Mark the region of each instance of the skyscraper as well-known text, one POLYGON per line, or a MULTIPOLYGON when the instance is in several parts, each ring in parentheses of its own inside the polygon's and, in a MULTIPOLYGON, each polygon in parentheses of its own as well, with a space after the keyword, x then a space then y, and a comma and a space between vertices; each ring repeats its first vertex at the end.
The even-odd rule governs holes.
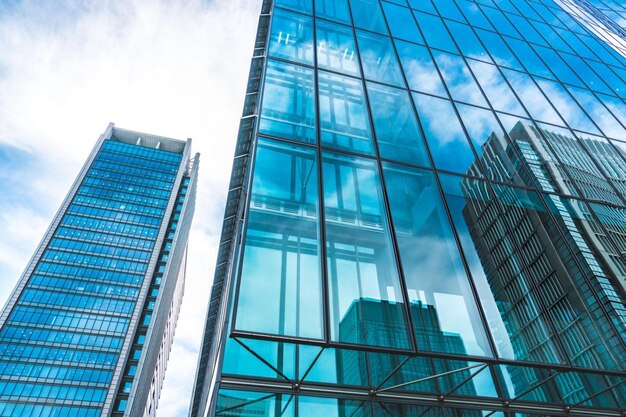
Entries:
POLYGON ((0 317, 0 415, 4 417, 47 417, 154 416, 184 289, 187 241, 194 208, 199 155, 191 159, 191 140, 183 141, 116 128, 111 123, 97 142, 12 294, 0 317))
POLYGON ((268 0, 263 3, 234 163, 214 281, 189 417, 226 416, 583 416, 623 416, 626 405, 626 61, 622 47, 624 7, 609 0, 268 0))

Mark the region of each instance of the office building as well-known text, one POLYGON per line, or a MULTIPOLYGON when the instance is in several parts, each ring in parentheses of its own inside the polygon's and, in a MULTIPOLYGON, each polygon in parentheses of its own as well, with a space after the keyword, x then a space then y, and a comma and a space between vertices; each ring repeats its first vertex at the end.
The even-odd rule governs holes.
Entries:
POLYGON ((626 57, 622 54, 624 7, 613 1, 519 0, 279 0, 263 2, 235 156, 212 292, 189 416, 500 416, 623 416, 626 404, 626 57))
POLYGON ((90 417, 155 416, 158 400, 184 290, 187 241, 194 208, 199 155, 191 158, 191 140, 183 141, 116 128, 111 123, 96 143, 0 316, 0 417, 46 417, 57 416, 90 417))

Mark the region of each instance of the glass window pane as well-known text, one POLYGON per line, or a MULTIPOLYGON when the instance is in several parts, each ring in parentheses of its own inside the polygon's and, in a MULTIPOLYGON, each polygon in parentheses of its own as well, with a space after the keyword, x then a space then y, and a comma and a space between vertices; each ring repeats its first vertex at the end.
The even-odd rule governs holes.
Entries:
POLYGON ((316 12, 316 16, 350 25, 351 23, 350 12, 348 6, 348 0, 316 0, 315 4, 316 12))
POLYGON ((534 82, 532 77, 524 73, 507 69, 503 69, 502 71, 506 77, 532 117, 538 120, 562 126, 564 123, 553 107, 534 82))
POLYGON ((318 75, 320 111, 321 137, 322 144, 340 149, 345 149, 360 153, 370 154, 374 153, 368 113, 363 90, 362 81, 347 77, 320 71, 318 75))
POLYGON ((458 51, 443 22, 440 17, 434 16, 420 12, 414 12, 414 14, 429 46, 435 48, 451 52, 458 53, 458 51))
POLYGON ((542 313, 537 304, 537 294, 531 295, 528 275, 522 272, 520 264, 513 258, 513 248, 503 222, 502 215, 485 182, 473 179, 443 175, 441 179, 446 201, 465 256, 477 289, 499 356, 504 358, 549 363, 563 363, 548 318, 542 313))
POLYGON ((315 143, 315 111, 314 78, 313 70, 295 65, 288 64, 270 60, 267 65, 263 100, 260 119, 259 132, 262 133, 310 143, 315 143))
POLYGON ((383 2, 383 8, 388 21, 391 33, 393 37, 424 44, 424 42, 416 24, 412 13, 410 9, 405 7, 401 7, 387 2, 383 2))
POLYGON ((410 89, 444 97, 448 97, 437 70, 426 47, 400 41, 396 41, 398 52, 410 89))
POLYGON ((380 177, 374 161, 366 159, 329 153, 324 155, 323 170, 326 238, 327 242, 327 268, 329 279, 331 326, 331 339, 340 342, 390 347, 401 349, 411 349, 409 330, 406 319, 404 298, 402 293, 383 197, 380 177))
POLYGON ((429 167, 428 158, 425 149, 424 141, 407 91, 403 89, 399 89, 367 82, 368 94, 377 141, 381 157, 429 167))
POLYGON ((477 29, 476 32, 490 53, 496 63, 499 65, 522 70, 523 68, 510 49, 498 34, 480 29, 477 29))
POLYGON ((491 59, 477 37, 468 25, 463 24, 451 21, 445 21, 446 24, 450 30, 460 49, 462 54, 468 57, 487 61, 491 62, 491 59))
POLYGON ((415 93, 413 95, 417 109, 418 115, 423 127, 430 150, 436 167, 455 172, 466 173, 475 161, 474 155, 450 101, 415 93))
POLYGON ((395 234, 398 245, 408 292, 410 307, 419 349, 439 352, 487 356, 492 355, 485 329, 470 285, 432 172, 385 164, 384 173, 395 234))
POLYGON ((469 69, 461 56, 437 51, 433 51, 433 55, 442 76, 448 88, 453 99, 480 106, 487 107, 488 105, 473 77, 469 69))
POLYGON ((468 63, 491 104, 494 109, 516 115, 524 116, 526 114, 519 102, 502 76, 495 65, 488 64, 483 62, 468 59, 468 63))
POLYGON ((318 230, 318 192, 316 153, 311 149, 260 139, 258 145, 254 169, 252 191, 241 271, 236 323, 236 329, 273 334, 317 338, 323 338, 321 282, 318 230))
POLYGON ((388 33, 384 17, 380 5, 379 0, 350 0, 350 5, 355 28, 356 27, 387 35, 388 33))
POLYGON ((349 75, 360 76, 359 60, 356 48, 356 43, 354 39, 353 30, 345 26, 319 20, 316 22, 317 33, 317 63, 320 68, 324 68, 344 73, 349 75))
POLYGON ((310 17, 276 9, 272 21, 272 28, 270 36, 269 54, 272 56, 306 64, 313 65, 313 44, 312 21, 310 17))
POLYGON ((306 13, 311 14, 312 12, 312 0, 275 0, 274 5, 298 11, 302 13, 306 13))
POLYGON ((365 78, 375 81, 401 86, 404 86, 404 84, 397 59, 390 38, 361 31, 357 31, 357 39, 365 78))

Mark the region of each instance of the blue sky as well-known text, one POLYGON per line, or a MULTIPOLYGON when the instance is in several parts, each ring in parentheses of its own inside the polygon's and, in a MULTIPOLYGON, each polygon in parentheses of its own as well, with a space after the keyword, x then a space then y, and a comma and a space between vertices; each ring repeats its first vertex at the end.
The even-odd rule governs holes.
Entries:
POLYGON ((192 137, 194 150, 202 153, 197 208, 191 237, 186 292, 160 405, 158 417, 169 417, 186 415, 213 271, 232 158, 261 2, 256 0, 170 1, 134 0, 93 1, 0 1, 0 229, 0 306, 4 304, 97 138, 111 121, 123 128, 178 138, 192 137))

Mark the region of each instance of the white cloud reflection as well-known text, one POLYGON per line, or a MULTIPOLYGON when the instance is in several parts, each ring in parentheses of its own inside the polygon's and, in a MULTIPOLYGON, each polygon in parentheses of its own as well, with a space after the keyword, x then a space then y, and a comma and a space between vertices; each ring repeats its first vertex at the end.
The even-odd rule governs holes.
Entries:
POLYGON ((103 2, 77 2, 68 0, 55 2, 26 1, 0 5, 0 182, 0 228, 0 304, 3 305, 98 136, 112 120, 119 127, 179 138, 193 137, 193 149, 202 153, 197 208, 191 237, 186 292, 158 413, 159 417, 186 415, 211 283, 235 140, 242 107, 260 5, 256 0, 169 1, 114 0, 103 2))

